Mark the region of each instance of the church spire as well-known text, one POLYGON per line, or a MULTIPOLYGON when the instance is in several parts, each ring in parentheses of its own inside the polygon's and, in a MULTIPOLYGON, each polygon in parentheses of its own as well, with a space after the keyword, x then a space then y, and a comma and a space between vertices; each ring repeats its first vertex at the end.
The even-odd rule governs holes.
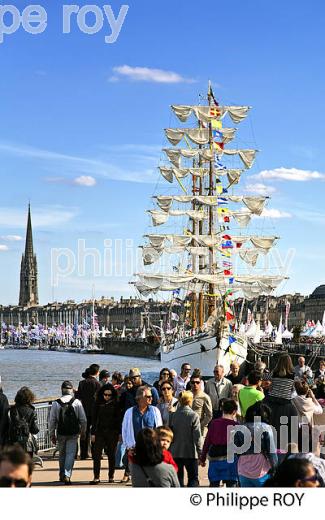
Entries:
POLYGON ((36 255, 34 255, 31 216, 30 202, 28 208, 27 228, 26 232, 25 253, 22 255, 20 277, 20 284, 19 305, 25 307, 36 305, 39 303, 38 296, 37 263, 36 255))
POLYGON ((31 255, 33 256, 33 241, 32 230, 31 217, 30 202, 28 205, 28 209, 27 228, 26 234, 25 251, 25 257, 29 257, 27 256, 31 255))

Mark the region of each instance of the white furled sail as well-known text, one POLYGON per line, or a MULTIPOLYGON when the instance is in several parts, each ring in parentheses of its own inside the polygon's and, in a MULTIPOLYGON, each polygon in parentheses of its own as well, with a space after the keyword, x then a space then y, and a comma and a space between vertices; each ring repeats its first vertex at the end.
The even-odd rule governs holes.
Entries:
POLYGON ((202 106, 178 105, 172 105, 172 109, 181 122, 186 122, 193 111, 198 120, 208 123, 213 120, 222 118, 228 113, 234 123, 240 123, 246 117, 248 112, 251 107, 247 106, 219 106, 215 107, 207 106, 206 107, 202 106))

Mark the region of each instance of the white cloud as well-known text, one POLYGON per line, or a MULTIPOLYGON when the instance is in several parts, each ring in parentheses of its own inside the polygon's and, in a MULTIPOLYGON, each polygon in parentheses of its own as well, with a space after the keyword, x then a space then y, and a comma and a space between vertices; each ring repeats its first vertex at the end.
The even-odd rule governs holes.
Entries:
POLYGON ((325 179, 325 174, 315 171, 303 170, 295 168, 289 168, 282 167, 269 170, 264 170, 254 176, 257 178, 262 179, 275 179, 293 181, 298 181, 303 182, 318 179, 325 179))
POLYGON ((263 217, 267 217, 276 219, 283 218, 291 218, 292 216, 293 215, 288 212, 283 211, 276 209, 272 208, 274 209, 265 208, 260 216, 263 217))
MULTIPOLYGON (((77 208, 71 208, 67 209, 60 206, 46 206, 42 207, 32 207, 32 223, 33 227, 57 227, 70 221, 77 216, 78 212, 77 208)), ((0 226, 10 228, 26 228, 27 218, 26 211, 9 207, 0 207, 0 226)))
POLYGON ((159 83, 175 84, 176 83, 191 83, 195 82, 195 80, 184 77, 177 73, 172 71, 168 71, 160 69, 144 67, 132 67, 128 65, 124 65, 112 68, 115 75, 108 80, 111 82, 116 82, 120 76, 125 77, 131 80, 136 81, 141 81, 159 83))
POLYGON ((0 244, 0 251, 7 251, 9 249, 7 245, 0 244))
POLYGON ((3 235, 5 236, 1 236, 0 239, 6 241, 19 241, 23 240, 23 237, 19 235, 3 235))
MULTIPOLYGON (((89 158, 65 154, 18 144, 0 142, 0 151, 25 159, 45 161, 48 169, 52 168, 56 171, 63 168, 69 174, 82 174, 82 176, 103 177, 112 180, 145 183, 153 183, 157 181, 157 173, 154 168, 148 168, 148 164, 153 162, 149 152, 145 152, 138 154, 134 150, 134 157, 137 158, 139 163, 138 165, 139 169, 117 166, 101 158, 89 158)), ((70 182, 68 177, 55 177, 46 177, 47 182, 61 183, 70 182)), ((158 163, 158 154, 155 158, 156 164, 158 163)), ((137 145, 132 145, 135 149, 137 145)), ((124 153, 124 163, 126 158, 124 153)), ((131 163, 135 163, 134 158, 131 163)), ((121 164, 120 159, 117 163, 121 164)))
POLYGON ((254 184, 249 184, 245 186, 245 189, 249 192, 256 193, 260 195, 268 195, 275 192, 276 190, 274 187, 270 186, 260 183, 256 183, 254 184))
POLYGON ((76 177, 73 181, 73 183, 80 186, 91 187, 95 186, 96 184, 96 180, 95 178, 91 176, 87 176, 83 175, 83 176, 76 177))
POLYGON ((314 224, 318 224, 324 226, 325 222, 325 213, 323 213, 315 211, 306 210, 302 208, 301 208, 296 212, 297 218, 298 218, 304 221, 314 224))

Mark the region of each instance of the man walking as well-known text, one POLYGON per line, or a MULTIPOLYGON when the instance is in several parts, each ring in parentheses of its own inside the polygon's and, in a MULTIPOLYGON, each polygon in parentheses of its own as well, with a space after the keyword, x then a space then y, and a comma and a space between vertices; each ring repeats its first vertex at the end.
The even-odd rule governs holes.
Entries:
POLYGON ((181 392, 187 389, 186 388, 186 387, 190 380, 191 365, 188 363, 183 363, 181 367, 181 371, 179 375, 175 378, 174 383, 175 392, 175 396, 178 397, 181 392))
POLYGON ((209 396, 205 392, 201 390, 201 377, 193 374, 191 377, 190 384, 193 397, 192 410, 196 412, 200 420, 201 434, 204 435, 205 429, 210 422, 213 416, 212 404, 209 396))
POLYGON ((214 377, 206 382, 205 392, 210 396, 214 415, 219 411, 219 403, 221 399, 226 398, 231 398, 232 384, 229 380, 224 377, 224 367, 221 365, 216 365, 214 369, 214 377))
POLYGON ((73 384, 69 381, 64 381, 61 386, 62 392, 61 398, 53 402, 50 413, 49 426, 50 437, 53 444, 58 444, 59 454, 59 479, 67 485, 71 484, 71 476, 77 451, 78 439, 80 434, 81 439, 85 437, 87 422, 86 416, 81 402, 73 397, 73 384))
POLYGON ((81 402, 87 419, 87 426, 85 435, 84 440, 80 439, 80 459, 85 460, 90 457, 89 451, 90 441, 90 433, 92 416, 92 412, 93 406, 95 402, 95 398, 97 391, 101 388, 101 384, 98 382, 97 378, 99 374, 99 365, 93 363, 88 369, 86 378, 79 382, 78 388, 76 396, 81 402))
POLYGON ((137 435, 143 428, 156 428, 163 425, 160 412, 157 407, 152 405, 152 390, 154 389, 147 386, 141 386, 137 389, 136 398, 136 405, 128 409, 125 414, 122 425, 122 440, 127 449, 134 448, 137 435))
POLYGON ((242 417, 245 418, 246 412, 250 406, 254 405, 256 402, 264 399, 264 393, 257 388, 261 386, 262 378, 261 372, 254 370, 248 374, 248 386, 244 386, 239 392, 239 401, 241 413, 242 417))

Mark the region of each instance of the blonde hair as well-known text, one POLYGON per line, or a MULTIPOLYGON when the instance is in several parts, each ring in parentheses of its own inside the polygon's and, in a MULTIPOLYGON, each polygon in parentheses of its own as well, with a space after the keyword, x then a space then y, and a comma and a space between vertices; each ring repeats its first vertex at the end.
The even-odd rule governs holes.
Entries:
POLYGON ((184 406, 191 405, 193 401, 193 396, 192 392, 188 391, 184 391, 179 394, 179 402, 180 406, 184 406))
POLYGON ((160 439, 164 438, 168 438, 172 443, 174 435, 170 427, 166 426, 160 426, 156 428, 156 430, 158 434, 160 439))

